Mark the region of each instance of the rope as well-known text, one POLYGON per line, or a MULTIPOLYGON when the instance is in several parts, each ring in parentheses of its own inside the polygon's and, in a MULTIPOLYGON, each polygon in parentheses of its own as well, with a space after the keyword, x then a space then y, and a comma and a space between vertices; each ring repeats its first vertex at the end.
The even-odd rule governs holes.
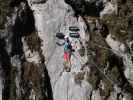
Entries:
MULTIPOLYGON (((114 82, 111 78, 104 74, 104 72, 99 68, 97 64, 95 64, 94 60, 93 63, 95 66, 106 78, 107 79, 111 82, 110 83, 114 85, 116 82, 114 82)), ((119 52, 110 48, 108 48, 95 42, 93 42, 94 44, 100 48, 107 49, 105 50, 110 50, 112 53, 114 51, 119 53, 119 52)), ((122 56, 121 55, 121 57, 122 57, 122 56)))
POLYGON ((106 75, 104 73, 98 66, 99 65, 96 65, 93 61, 93 63, 98 70, 106 77, 106 79, 110 81, 110 83, 114 85, 115 82, 109 77, 106 75))
MULTIPOLYGON (((111 84, 112 84, 116 83, 110 78, 106 75, 104 73, 98 66, 99 65, 94 64, 96 63, 94 61, 93 63, 98 70, 105 76, 107 80, 109 80, 111 84)), ((119 53, 119 52, 110 48, 108 48, 95 42, 93 42, 95 45, 101 48, 108 50, 112 52, 114 51, 118 53, 119 53)), ((53 55, 55 50, 57 47, 56 45, 54 50, 53 48, 53 52, 52 52, 50 57, 48 58, 48 62, 46 64, 50 63, 49 62, 49 61, 53 55)), ((72 54, 78 61, 79 59, 80 64, 82 65, 81 61, 80 60, 79 58, 78 60, 78 56, 77 58, 73 52, 72 54)), ((102 39, 104 40, 103 37, 102 39)), ((82 59, 81 60, 84 62, 82 59)), ((80 56, 80 58, 81 58, 81 57, 80 56)))
MULTIPOLYGON (((104 72, 99 68, 97 64, 95 64, 94 60, 93 62, 94 66, 102 73, 109 82, 113 85, 115 85, 115 83, 111 78, 104 74, 104 72)), ((72 53, 75 58, 79 60, 80 64, 82 65, 80 61, 75 55, 76 54, 72 53)))
MULTIPOLYGON (((101 48, 111 51, 113 54, 114 52, 112 51, 118 52, 116 53, 120 54, 118 51, 111 48, 108 48, 95 42, 93 42, 94 44, 100 48, 101 48)), ((122 55, 121 57, 123 57, 122 55)), ((120 55, 119 54, 119 56, 120 56, 120 55)))
MULTIPOLYGON (((107 80, 109 80, 111 84, 114 84, 114 81, 106 75, 104 73, 98 66, 99 65, 96 65, 93 61, 93 63, 98 70, 105 76, 107 80)), ((75 58, 79 60, 80 64, 82 65, 80 60, 76 57, 74 53, 72 53, 75 58)), ((105 47, 103 47, 104 49, 105 49, 105 47)), ((108 48, 106 48, 106 49, 110 49, 108 48)), ((82 60, 82 59, 81 58, 81 60, 82 60)), ((83 60, 83 62, 84 62, 84 61, 83 60)))
MULTIPOLYGON (((110 78, 106 75, 104 73, 98 66, 99 65, 94 64, 96 63, 94 61, 93 63, 98 70, 106 77, 106 79, 110 81, 110 83, 114 85, 115 82, 110 78)), ((108 50, 111 50, 109 51, 113 52, 112 49, 106 47, 96 43, 93 43, 96 45, 101 48, 108 50)), ((82 65, 81 61, 78 59, 78 57, 74 55, 76 54, 72 53, 73 56, 78 60, 79 60, 80 63, 82 65)), ((53 57, 54 52, 52 52, 51 57, 48 58, 51 59, 52 55, 53 57)), ((56 45, 54 50, 58 47, 56 45)), ((48 60, 47 65, 49 61, 50 60, 48 60)), ((82 59, 81 60, 84 62, 82 59)), ((118 52, 118 51, 117 50, 117 52, 118 52)))

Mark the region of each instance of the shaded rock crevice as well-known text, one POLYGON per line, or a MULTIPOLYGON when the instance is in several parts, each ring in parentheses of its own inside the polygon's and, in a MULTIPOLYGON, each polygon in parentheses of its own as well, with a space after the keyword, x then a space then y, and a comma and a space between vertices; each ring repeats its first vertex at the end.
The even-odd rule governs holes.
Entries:
POLYGON ((6 26, 5 32, 1 34, 0 44, 1 50, 0 48, 1 62, 1 70, 0 74, 2 78, 2 83, 0 87, 3 88, 2 93, 1 95, 0 93, 0 99, 3 100, 16 100, 14 99, 21 100, 25 100, 29 99, 36 100, 53 100, 53 97, 51 87, 50 79, 46 68, 44 62, 45 60, 40 47, 41 43, 41 42, 38 37, 38 41, 36 43, 36 38, 34 39, 37 35, 31 35, 32 33, 36 33, 34 18, 33 13, 29 7, 27 1, 23 0, 18 0, 20 1, 13 0, 10 4, 10 5, 14 11, 11 11, 11 15, 7 17, 8 19, 6 26), (38 52, 41 61, 37 62, 28 62, 25 53, 24 49, 23 49, 25 45, 22 42, 28 42, 28 49, 29 50, 33 51, 31 53, 35 51, 38 52), (24 37, 28 40, 22 41, 24 37), (30 39, 28 38, 30 35, 30 39), (30 42, 27 41, 32 41, 30 42))
POLYGON ((1 99, 4 100, 9 100, 10 94, 10 87, 11 79, 10 75, 11 69, 11 65, 10 58, 8 54, 5 49, 6 43, 4 39, 0 39, 0 46, 1 50, 0 48, 0 54, 1 66, 0 71, 1 69, 1 75, 3 76, 1 76, 3 79, 3 84, 2 82, 3 86, 0 87, 4 89, 2 91, 2 95, 3 95, 1 99))
MULTIPOLYGON (((83 100, 106 100, 112 98, 112 100, 117 100, 120 94, 124 95, 129 92, 132 94, 132 88, 125 76, 123 72, 125 67, 122 59, 116 56, 116 50, 114 49, 104 40, 107 39, 110 31, 108 26, 101 25, 102 28, 98 28, 95 22, 100 20, 99 16, 105 18, 104 15, 114 13, 115 8, 110 0, 104 5, 102 0, 37 0, 13 0, 10 5, 14 9, 14 13, 12 10, 11 16, 8 16, 8 22, 5 26, 8 28, 7 33, 1 34, 2 38, 0 41, 1 53, 1 64, 3 81, 4 85, 2 85, 3 89, 3 100, 15 100, 13 99, 22 100, 83 100), (72 58, 72 64, 70 72, 65 72, 63 62, 63 47, 56 46, 56 42, 64 42, 55 38, 56 32, 61 32, 65 35, 69 35, 70 31, 68 26, 75 26, 79 28, 80 40, 76 39, 71 39, 77 43, 77 47, 73 53, 72 58), (123 90, 118 91, 114 88, 117 83, 118 81, 118 86, 115 87, 122 89, 123 90), (17 93, 11 93, 11 91, 15 91, 17 93), (8 97, 4 96, 7 92, 8 97), (112 10, 109 13, 108 10, 112 10), (87 17, 90 20, 86 20, 87 17), (109 80, 114 81, 110 82, 109 80), (8 70, 4 69, 8 68, 8 70)), ((116 46, 117 52, 119 52, 118 56, 123 56, 123 55, 116 46)), ((129 58, 124 61, 129 64, 129 58)), ((131 21, 128 23, 132 24, 131 21)), ((109 20, 107 17, 107 22, 109 20)))
POLYGON ((76 17, 77 16, 79 15, 84 16, 99 16, 100 15, 100 11, 102 11, 104 7, 103 4, 103 2, 99 0, 99 1, 94 0, 94 1, 79 0, 75 1, 77 0, 65 0, 66 4, 67 3, 74 9, 76 17))

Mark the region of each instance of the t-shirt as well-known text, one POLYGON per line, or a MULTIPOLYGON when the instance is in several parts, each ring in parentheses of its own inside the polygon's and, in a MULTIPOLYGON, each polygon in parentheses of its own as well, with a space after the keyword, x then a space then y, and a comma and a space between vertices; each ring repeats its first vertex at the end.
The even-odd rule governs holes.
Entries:
POLYGON ((64 50, 65 52, 69 52, 72 48, 70 43, 69 42, 65 42, 64 46, 64 50))

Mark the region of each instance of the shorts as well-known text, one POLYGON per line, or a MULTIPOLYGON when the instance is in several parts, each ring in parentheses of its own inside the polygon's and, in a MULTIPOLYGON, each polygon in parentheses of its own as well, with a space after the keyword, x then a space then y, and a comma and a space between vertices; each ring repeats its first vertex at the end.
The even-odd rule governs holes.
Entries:
POLYGON ((68 52, 64 52, 64 61, 69 61, 70 59, 70 53, 68 52))

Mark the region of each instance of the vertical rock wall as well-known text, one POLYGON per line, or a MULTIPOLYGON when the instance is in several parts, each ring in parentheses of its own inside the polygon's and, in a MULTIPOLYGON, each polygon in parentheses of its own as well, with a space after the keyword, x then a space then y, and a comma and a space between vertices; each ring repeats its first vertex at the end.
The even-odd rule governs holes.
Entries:
MULTIPOLYGON (((54 100, 80 100, 88 100, 91 93, 91 85, 83 79, 83 81, 81 81, 81 85, 76 84, 75 80, 74 76, 75 77, 77 73, 81 72, 82 65, 86 63, 87 59, 86 54, 84 57, 80 57, 80 55, 78 51, 75 51, 72 56, 72 61, 71 72, 63 72, 64 67, 63 62, 63 47, 57 46, 56 43, 58 41, 55 36, 57 32, 61 32, 69 36, 70 30, 69 32, 69 27, 72 26, 76 26, 80 28, 80 32, 79 33, 81 37, 81 43, 82 41, 84 48, 85 46, 85 42, 88 41, 89 41, 89 36, 87 32, 87 28, 85 23, 83 19, 80 17, 76 17, 74 16, 74 12, 70 6, 66 4, 63 0, 49 0, 42 4, 33 4, 33 1, 31 0, 32 1, 28 0, 29 4, 32 10, 34 11, 35 23, 38 33, 38 35, 42 41, 42 45, 41 48, 46 61, 46 66, 48 70, 50 76, 53 92, 54 100)), ((73 42, 76 41, 80 42, 77 39, 72 39, 73 42)), ((80 43, 78 44, 81 45, 80 43)))
POLYGON ((21 0, 13 0, 11 3, 12 10, 9 16, 7 16, 6 30, 0 34, 0 96, 0 100, 103 100, 101 99, 110 100, 121 100, 129 97, 128 90, 130 89, 128 82, 132 85, 132 73, 132 43, 127 43, 128 47, 126 45, 112 39, 111 34, 110 36, 109 32, 105 42, 105 37, 101 38, 102 34, 99 33, 97 26, 91 24, 98 24, 94 21, 100 21, 95 18, 101 14, 101 18, 105 15, 115 14, 117 6, 116 0, 112 1, 100 0, 84 0, 86 1, 78 0, 79 1, 71 0, 21 0), (63 43, 65 40, 60 40, 55 37, 56 33, 60 32, 68 36, 71 32, 69 29, 70 26, 75 26, 79 28, 79 32, 80 36, 78 39, 69 37, 75 50, 72 54, 71 59, 71 68, 70 72, 66 72, 63 57, 63 46, 58 46, 56 42, 63 43), (111 78, 113 78, 118 81, 123 76, 119 76, 118 72, 123 70, 116 68, 124 65, 121 64, 119 65, 112 64, 117 62, 113 60, 117 60, 114 56, 114 59, 111 54, 117 55, 121 57, 125 66, 124 73, 126 77, 124 77, 126 83, 122 82, 122 86, 117 86, 119 82, 115 85, 111 78), (109 49, 108 46, 113 51, 110 55, 112 58, 111 62, 101 61, 106 59, 108 55, 105 54, 107 50, 104 50, 100 48, 109 49), (95 40, 102 43, 103 47, 96 47, 94 43, 91 42, 95 40), (82 15, 91 15, 91 17, 88 17, 89 21, 82 15), (105 7, 103 9, 103 3, 105 3, 105 7), (126 51, 129 46, 130 51, 126 51), (108 67, 107 70, 102 67, 108 67), (115 75, 111 75, 113 71, 115 75), (104 63, 104 66, 99 65, 104 63), (121 90, 122 88, 129 88, 121 90), (121 92, 128 92, 126 94, 121 92), (101 9, 102 11, 100 14, 101 9))

